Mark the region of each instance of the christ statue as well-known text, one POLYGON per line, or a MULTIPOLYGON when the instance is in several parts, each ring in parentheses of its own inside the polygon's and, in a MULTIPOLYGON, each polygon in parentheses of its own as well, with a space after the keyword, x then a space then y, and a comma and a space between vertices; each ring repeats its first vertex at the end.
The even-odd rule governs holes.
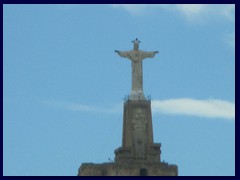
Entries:
POLYGON ((131 101, 132 100, 145 100, 145 97, 143 91, 143 81, 142 64, 142 60, 144 60, 146 58, 150 58, 154 57, 157 52, 158 54, 158 51, 152 51, 148 52, 140 50, 139 49, 139 45, 140 41, 136 38, 136 40, 132 41, 134 43, 134 47, 133 50, 127 51, 123 51, 115 50, 116 54, 117 53, 122 57, 130 59, 132 62, 132 88, 130 96, 131 101))

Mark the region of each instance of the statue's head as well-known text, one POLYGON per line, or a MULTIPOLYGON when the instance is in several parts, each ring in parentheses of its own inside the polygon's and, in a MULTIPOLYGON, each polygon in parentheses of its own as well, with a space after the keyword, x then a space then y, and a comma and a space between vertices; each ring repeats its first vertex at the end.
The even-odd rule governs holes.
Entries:
POLYGON ((131 42, 135 43, 134 44, 134 50, 138 50, 139 48, 139 43, 142 42, 137 39, 137 38, 131 42))

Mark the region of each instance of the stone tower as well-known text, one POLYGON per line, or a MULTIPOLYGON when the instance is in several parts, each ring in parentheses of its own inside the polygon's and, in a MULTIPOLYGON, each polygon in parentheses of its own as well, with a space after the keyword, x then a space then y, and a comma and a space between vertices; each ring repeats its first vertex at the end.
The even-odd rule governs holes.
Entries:
POLYGON ((177 165, 170 165, 167 163, 161 161, 161 143, 154 143, 151 110, 151 101, 145 98, 143 91, 142 64, 142 59, 154 57, 158 51, 146 52, 138 49, 140 41, 137 39, 133 41, 135 47, 130 51, 115 51, 122 57, 127 58, 132 61, 132 89, 129 97, 124 103, 123 127, 122 142, 122 146, 116 149, 114 162, 98 164, 88 163, 83 163, 79 169, 78 174, 80 176, 178 176, 178 169, 177 165))

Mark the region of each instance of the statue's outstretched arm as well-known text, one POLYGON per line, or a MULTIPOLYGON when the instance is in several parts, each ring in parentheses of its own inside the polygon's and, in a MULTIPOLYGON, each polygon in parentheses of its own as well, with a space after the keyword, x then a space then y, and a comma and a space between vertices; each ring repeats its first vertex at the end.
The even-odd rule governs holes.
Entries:
POLYGON ((144 51, 141 51, 141 56, 143 59, 146 58, 153 58, 154 57, 157 52, 158 54, 158 51, 152 51, 148 52, 144 51))
POLYGON ((119 54, 119 56, 126 58, 131 58, 129 56, 129 52, 127 51, 123 51, 115 50, 115 52, 119 54))

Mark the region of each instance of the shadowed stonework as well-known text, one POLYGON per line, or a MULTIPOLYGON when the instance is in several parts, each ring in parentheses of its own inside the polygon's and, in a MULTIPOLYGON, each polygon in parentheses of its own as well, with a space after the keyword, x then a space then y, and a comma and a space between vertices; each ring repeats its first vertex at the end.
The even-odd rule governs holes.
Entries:
POLYGON ((140 41, 136 40, 132 42, 134 43, 134 49, 131 51, 120 52, 122 51, 116 51, 120 56, 129 58, 132 62, 132 90, 129 99, 124 102, 123 128, 122 141, 122 146, 115 150, 115 157, 114 162, 110 163, 95 164, 91 163, 83 163, 79 169, 78 176, 178 176, 178 169, 177 165, 170 165, 167 163, 161 161, 161 143, 154 143, 153 134, 152 120, 151 109, 151 101, 146 99, 143 92, 142 83, 142 65, 136 65, 136 62, 141 63, 142 59, 148 57, 153 57, 157 51, 149 52, 142 51, 138 50, 138 48, 140 41), (138 81, 140 77, 141 81, 138 81))

